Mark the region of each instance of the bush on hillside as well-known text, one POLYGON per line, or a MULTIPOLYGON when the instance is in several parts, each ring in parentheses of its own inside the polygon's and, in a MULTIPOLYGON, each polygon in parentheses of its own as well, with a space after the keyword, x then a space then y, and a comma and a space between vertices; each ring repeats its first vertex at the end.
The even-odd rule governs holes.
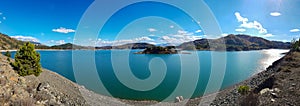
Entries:
POLYGON ((291 43, 292 45, 292 50, 295 51, 300 51, 300 37, 298 41, 295 39, 293 39, 291 43))
POLYGON ((250 87, 246 85, 244 86, 239 86, 238 91, 239 93, 243 95, 248 93, 250 91, 250 87))
POLYGON ((7 52, 3 55, 7 56, 7 60, 10 61, 11 55, 12 54, 8 51, 5 51, 7 52))
POLYGON ((21 76, 33 75, 38 76, 42 71, 40 61, 40 54, 35 51, 34 45, 28 42, 27 42, 16 52, 15 57, 15 62, 12 63, 12 65, 18 74, 21 76))
POLYGON ((5 52, 7 53, 3 54, 8 57, 11 57, 11 53, 8 51, 5 52))

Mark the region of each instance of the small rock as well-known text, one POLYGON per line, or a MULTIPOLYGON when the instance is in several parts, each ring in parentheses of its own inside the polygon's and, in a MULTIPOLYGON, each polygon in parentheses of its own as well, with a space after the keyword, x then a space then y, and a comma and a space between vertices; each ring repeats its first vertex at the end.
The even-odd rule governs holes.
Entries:
POLYGON ((184 100, 183 96, 179 96, 179 98, 182 102, 184 100))
POLYGON ((296 86, 296 84, 294 83, 292 83, 292 86, 296 86))
POLYGON ((274 88, 275 93, 276 92, 280 92, 281 90, 278 88, 274 88))
POLYGON ((265 93, 270 91, 270 89, 268 88, 264 88, 266 89, 262 89, 260 92, 261 95, 265 93))
POLYGON ((175 99, 175 103, 180 102, 181 102, 180 97, 177 96, 175 99))
POLYGON ((274 98, 278 98, 278 95, 275 93, 271 93, 272 97, 274 98))
POLYGON ((275 102, 275 99, 271 99, 271 102, 275 102))
POLYGON ((37 91, 39 91, 46 90, 50 88, 50 85, 47 83, 39 83, 38 88, 37 86, 37 91))

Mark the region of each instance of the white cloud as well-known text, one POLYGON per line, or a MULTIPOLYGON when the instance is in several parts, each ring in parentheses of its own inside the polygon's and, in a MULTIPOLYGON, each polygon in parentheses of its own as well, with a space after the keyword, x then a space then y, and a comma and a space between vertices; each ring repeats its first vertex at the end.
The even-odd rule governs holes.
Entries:
POLYGON ((165 35, 167 36, 163 36, 159 38, 161 44, 162 43, 167 43, 175 45, 178 45, 185 42, 193 41, 199 39, 203 38, 201 37, 203 36, 198 36, 182 35, 165 35))
POLYGON ((173 24, 172 26, 171 24, 170 28, 174 28, 173 24))
POLYGON ((3 21, 0 21, 0 25, 2 22, 3 21))
POLYGON ((131 43, 142 43, 159 44, 167 44, 178 45, 182 43, 192 41, 203 38, 205 36, 194 36, 193 33, 190 33, 186 31, 181 30, 177 30, 179 31, 175 34, 170 34, 162 36, 150 35, 142 37, 135 38, 129 39, 113 40, 105 40, 101 39, 90 41, 96 44, 98 46, 104 46, 121 45, 131 43), (156 36, 152 38, 151 36, 156 36))
POLYGON ((47 42, 55 45, 59 45, 67 43, 64 41, 66 40, 56 40, 58 41, 54 40, 51 40, 47 42))
POLYGON ((273 37, 275 35, 271 34, 265 34, 264 37, 273 37))
POLYGON ((199 33, 203 31, 202 30, 199 30, 195 31, 195 33, 199 33))
POLYGON ((224 37, 230 34, 224 33, 220 35, 223 37, 224 37))
POLYGON ((64 40, 60 40, 55 42, 58 44, 65 44, 65 41, 64 40))
POLYGON ((240 28, 239 29, 235 29, 236 32, 245 32, 246 30, 247 29, 240 28))
POLYGON ((31 36, 26 36, 19 35, 15 36, 11 36, 11 38, 14 38, 18 40, 25 41, 35 42, 39 42, 40 41, 36 38, 31 36))
POLYGON ((53 32, 64 33, 65 34, 75 32, 75 30, 71 29, 63 28, 65 27, 61 27, 57 29, 52 29, 53 32))
POLYGON ((4 21, 5 19, 6 21, 6 17, 2 17, 4 21))
POLYGON ((172 34, 159 37, 157 41, 160 43, 164 44, 166 43, 174 45, 178 45, 182 43, 192 41, 203 38, 203 36, 194 36, 193 33, 190 33, 186 31, 180 30, 178 30, 177 34, 172 34))
POLYGON ((249 19, 247 18, 242 17, 240 13, 238 12, 236 12, 235 15, 238 21, 238 22, 242 22, 243 23, 239 26, 242 28, 255 29, 256 29, 260 32, 258 33, 267 33, 267 31, 262 25, 262 24, 257 21, 249 22, 248 23, 249 19))
POLYGON ((300 30, 300 29, 294 29, 290 30, 290 32, 299 32, 300 30))
POLYGON ((108 46, 117 45, 121 45, 131 43, 140 43, 145 42, 153 44, 155 44, 154 42, 155 40, 148 37, 140 37, 138 38, 128 39, 118 40, 112 41, 99 39, 96 41, 92 41, 98 46, 108 46))
POLYGON ((179 33, 177 34, 187 34, 189 32, 181 30, 180 30, 176 31, 179 33))
POLYGON ((248 22, 248 18, 245 18, 241 16, 239 12, 236 12, 235 15, 239 23, 240 22, 244 22, 242 23, 247 22, 248 22))
POLYGON ((157 30, 153 28, 149 28, 148 31, 151 32, 156 32, 157 30))
POLYGON ((282 14, 278 12, 271 12, 270 15, 272 16, 276 16, 274 17, 279 16, 282 14))
POLYGON ((0 12, 0 15, 4 14, 0 12))

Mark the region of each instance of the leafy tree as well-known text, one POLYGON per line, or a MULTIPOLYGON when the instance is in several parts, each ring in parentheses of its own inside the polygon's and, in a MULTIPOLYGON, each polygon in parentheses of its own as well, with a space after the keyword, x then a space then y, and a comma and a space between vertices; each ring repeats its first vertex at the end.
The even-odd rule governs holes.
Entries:
POLYGON ((34 45, 28 42, 27 42, 16 52, 15 57, 15 62, 12 63, 12 65, 19 75, 22 76, 32 75, 38 76, 42 71, 40 61, 40 55, 39 53, 35 51, 34 45))
POLYGON ((8 57, 11 57, 11 53, 8 51, 5 52, 7 53, 3 54, 8 57))

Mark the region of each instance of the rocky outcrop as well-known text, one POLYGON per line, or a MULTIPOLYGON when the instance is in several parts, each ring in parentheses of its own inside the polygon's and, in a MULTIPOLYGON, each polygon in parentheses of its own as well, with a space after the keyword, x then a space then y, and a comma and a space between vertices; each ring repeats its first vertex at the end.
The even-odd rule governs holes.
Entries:
MULTIPOLYGON (((90 105, 94 106, 95 105, 113 105, 117 106, 122 105, 126 104, 121 102, 117 99, 97 94, 91 91, 90 91, 83 87, 78 85, 63 77, 55 73, 45 69, 43 71, 38 77, 32 76, 21 77, 12 68, 7 60, 7 58, 0 54, 0 106, 31 106, 38 105, 57 106, 61 105, 66 106, 83 106, 90 105)), ((13 59, 10 60, 13 61, 13 59)))
POLYGON ((300 79, 300 52, 289 52, 288 54, 279 60, 273 63, 273 65, 267 68, 267 70, 260 73, 247 80, 240 83, 230 88, 220 91, 218 95, 211 105, 232 105, 251 106, 255 105, 256 106, 280 106, 278 105, 295 106, 300 104, 300 90, 299 92, 300 87, 299 83, 300 79), (247 95, 242 95, 237 92, 237 88, 241 85, 246 85, 252 88, 247 95))

